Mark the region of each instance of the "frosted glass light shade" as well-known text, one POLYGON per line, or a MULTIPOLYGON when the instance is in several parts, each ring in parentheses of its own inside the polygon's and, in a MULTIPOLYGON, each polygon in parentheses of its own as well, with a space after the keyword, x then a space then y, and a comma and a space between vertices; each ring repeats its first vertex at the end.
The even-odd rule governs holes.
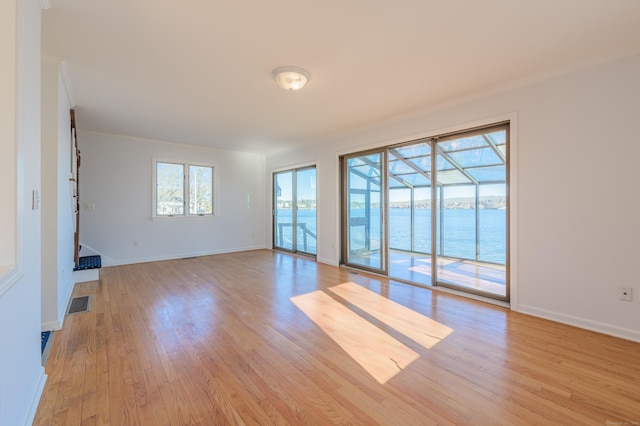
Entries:
POLYGON ((294 66, 282 66, 273 70, 272 75, 278 85, 285 90, 293 91, 302 89, 310 79, 310 74, 302 68, 294 66))

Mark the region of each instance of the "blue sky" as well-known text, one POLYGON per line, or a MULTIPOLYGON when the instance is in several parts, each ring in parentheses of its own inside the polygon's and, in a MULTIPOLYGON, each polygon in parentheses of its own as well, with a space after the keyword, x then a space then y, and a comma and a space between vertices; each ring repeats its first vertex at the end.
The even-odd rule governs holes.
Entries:
MULTIPOLYGON (((297 194, 299 200, 306 199, 316 199, 316 173, 315 169, 306 169, 298 171, 297 176, 297 194)), ((277 175, 277 182, 280 189, 280 199, 285 200, 292 200, 292 172, 282 173, 277 175)))

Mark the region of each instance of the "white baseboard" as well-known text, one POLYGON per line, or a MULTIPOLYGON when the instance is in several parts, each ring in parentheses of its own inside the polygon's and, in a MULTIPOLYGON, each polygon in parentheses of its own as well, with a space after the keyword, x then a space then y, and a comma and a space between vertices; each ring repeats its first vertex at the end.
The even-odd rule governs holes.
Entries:
POLYGON ((327 264, 333 266, 339 266, 339 262, 338 261, 333 259, 329 259, 317 257, 316 260, 317 262, 327 264))
POLYGON ((41 324, 41 332, 52 331, 54 330, 58 330, 62 328, 62 323, 59 321, 50 321, 41 324))
POLYGON ((44 367, 41 367, 39 380, 34 389, 32 395, 28 411, 26 412, 21 424, 25 426, 32 425, 33 421, 35 418, 36 412, 47 380, 47 376, 45 373, 44 367))
POLYGON ((525 305, 519 305, 515 311, 546 319, 605 334, 637 342, 640 342, 640 333, 639 331, 616 326, 609 324, 574 316, 525 305))
POLYGON ((94 269, 78 270, 73 272, 74 276, 74 281, 76 284, 79 283, 99 280, 99 268, 94 269))

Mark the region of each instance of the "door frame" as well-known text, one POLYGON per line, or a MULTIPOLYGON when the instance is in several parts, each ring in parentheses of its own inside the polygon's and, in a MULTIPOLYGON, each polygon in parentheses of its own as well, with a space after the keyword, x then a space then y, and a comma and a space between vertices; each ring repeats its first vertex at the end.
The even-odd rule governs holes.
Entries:
POLYGON ((317 258, 318 236, 318 178, 318 168, 316 163, 312 163, 296 166, 283 168, 271 171, 271 206, 272 240, 271 245, 274 250, 277 250, 317 258), (315 211, 316 231, 316 253, 313 253, 297 250, 297 171, 314 169, 316 173, 316 182, 315 195, 316 207, 315 211), (276 175, 289 172, 292 172, 292 199, 292 216, 292 249, 276 245, 277 237, 277 225, 276 221, 277 217, 276 213, 277 207, 276 175))
POLYGON ((341 155, 339 158, 339 166, 341 183, 340 188, 340 247, 341 259, 340 263, 350 267, 388 276, 389 262, 387 209, 388 188, 387 169, 388 147, 383 147, 341 155), (381 161, 380 208, 381 219, 380 230, 381 234, 380 261, 380 268, 375 268, 349 262, 349 214, 349 190, 348 186, 349 182, 346 169, 348 159, 370 155, 372 154, 380 154, 381 161))
MULTIPOLYGON (((506 136, 505 189, 506 206, 505 243, 505 296, 471 289, 466 287, 439 282, 437 275, 437 267, 432 268, 432 286, 467 294, 474 297, 510 304, 517 294, 513 278, 517 275, 516 266, 512 263, 517 260, 516 246, 514 242, 516 238, 517 216, 514 200, 516 194, 517 178, 515 174, 517 157, 515 142, 517 129, 516 114, 511 114, 492 120, 478 122, 468 126, 464 126, 433 133, 429 136, 420 137, 407 141, 390 143, 361 151, 340 153, 338 160, 339 171, 340 203, 339 209, 341 222, 340 228, 340 265, 389 276, 388 262, 389 258, 388 213, 388 149, 408 145, 426 140, 431 141, 432 163, 432 170, 436 170, 436 144, 444 139, 453 139, 493 129, 504 128, 506 136), (347 189, 348 179, 346 178, 345 159, 378 152, 384 152, 383 172, 384 180, 384 209, 382 209, 384 230, 384 249, 385 267, 381 270, 369 268, 348 262, 348 251, 347 189)), ((437 218, 436 205, 439 195, 434 194, 439 190, 439 185, 433 185, 431 201, 432 219, 431 227, 432 243, 431 257, 432 265, 437 265, 438 255, 435 249, 437 242, 433 236, 437 235, 437 218)))

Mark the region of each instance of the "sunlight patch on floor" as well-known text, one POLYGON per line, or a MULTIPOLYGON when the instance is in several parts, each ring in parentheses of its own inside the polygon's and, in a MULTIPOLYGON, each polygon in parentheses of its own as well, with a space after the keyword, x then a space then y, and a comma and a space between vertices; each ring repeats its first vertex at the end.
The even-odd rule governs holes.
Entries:
POLYGON ((348 282, 328 289, 349 302, 427 349, 431 348, 452 333, 452 329, 404 306, 352 282, 348 282))
POLYGON ((319 290, 308 294, 292 297, 291 301, 300 309, 333 340, 372 376, 380 383, 384 384, 418 358, 419 354, 340 303, 325 293, 319 290))
MULTIPOLYGON (((419 354, 321 290, 290 298, 290 300, 301 310, 336 343, 381 384, 385 383, 417 359, 419 354)), ((430 349, 451 334, 454 330, 383 296, 352 282, 348 282, 329 288, 331 292, 424 347, 430 349)))

